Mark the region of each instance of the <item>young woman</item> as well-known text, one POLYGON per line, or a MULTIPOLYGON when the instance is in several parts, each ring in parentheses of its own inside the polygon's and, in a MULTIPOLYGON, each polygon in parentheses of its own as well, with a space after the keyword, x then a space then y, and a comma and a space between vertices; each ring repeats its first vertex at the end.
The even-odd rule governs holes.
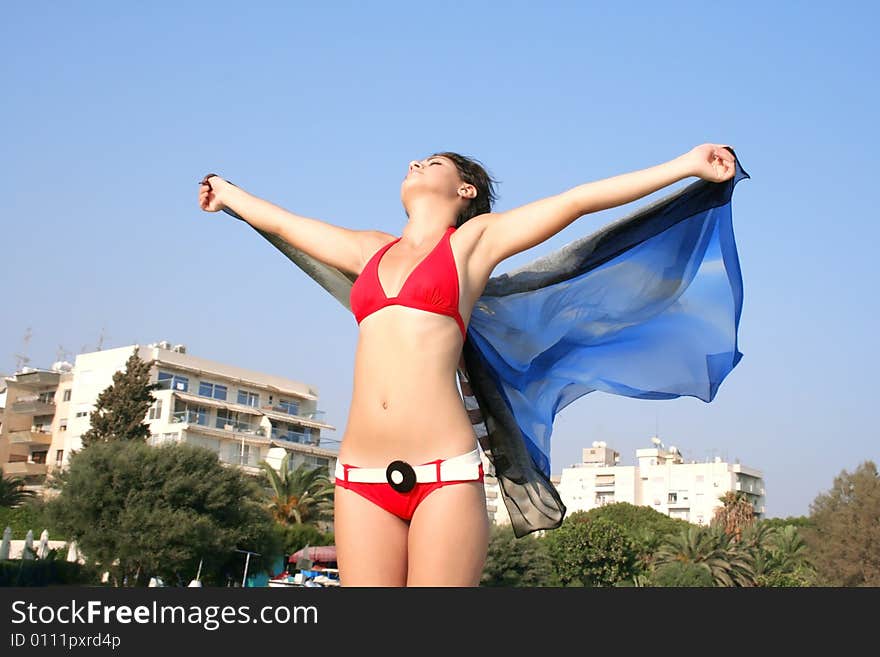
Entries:
POLYGON ((351 309, 359 325, 350 413, 341 443, 336 473, 335 538, 342 586, 476 586, 479 582, 487 550, 488 527, 481 461, 474 430, 455 384, 470 315, 494 268, 505 259, 544 242, 583 215, 626 204, 692 175, 715 183, 731 179, 735 172, 735 157, 723 144, 703 144, 676 158, 652 167, 589 183, 507 211, 493 213, 494 181, 478 161, 448 151, 410 162, 401 187, 401 199, 408 219, 399 237, 377 230, 352 230, 294 214, 244 191, 212 173, 203 179, 199 193, 200 208, 210 212, 229 209, 256 228, 275 235, 322 263, 358 276, 351 290, 351 309))

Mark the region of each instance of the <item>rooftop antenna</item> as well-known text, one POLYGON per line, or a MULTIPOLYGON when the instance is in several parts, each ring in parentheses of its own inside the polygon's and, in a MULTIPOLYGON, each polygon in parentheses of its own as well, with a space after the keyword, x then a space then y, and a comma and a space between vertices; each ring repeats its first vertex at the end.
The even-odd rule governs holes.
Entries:
POLYGON ((97 351, 101 351, 104 343, 105 337, 111 337, 109 336, 105 336, 104 332, 105 328, 102 326, 101 332, 97 346, 97 351))
MULTIPOLYGON (((24 354, 15 354, 17 361, 16 367, 16 371, 20 371, 23 367, 25 365, 30 362, 31 359, 24 354)), ((22 349, 23 353, 27 351, 28 344, 32 336, 31 327, 27 327, 25 335, 23 339, 24 348, 22 349)))
POLYGON ((65 360, 71 353, 67 350, 66 350, 64 346, 59 344, 56 353, 56 361, 60 361, 65 360))

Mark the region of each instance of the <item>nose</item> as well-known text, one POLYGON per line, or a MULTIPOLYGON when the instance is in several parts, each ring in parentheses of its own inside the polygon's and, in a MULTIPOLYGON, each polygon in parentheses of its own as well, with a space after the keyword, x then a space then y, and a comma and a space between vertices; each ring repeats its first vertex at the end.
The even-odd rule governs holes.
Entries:
POLYGON ((409 172, 411 172, 415 169, 420 169, 422 166, 421 162, 414 160, 409 163, 409 172))

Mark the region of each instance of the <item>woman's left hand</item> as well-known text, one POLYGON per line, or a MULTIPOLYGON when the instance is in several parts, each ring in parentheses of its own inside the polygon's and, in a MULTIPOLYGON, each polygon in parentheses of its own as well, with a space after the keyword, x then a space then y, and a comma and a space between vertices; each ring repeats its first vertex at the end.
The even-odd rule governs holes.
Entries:
POLYGON ((736 170, 735 159, 731 151, 723 144, 703 144, 694 148, 681 157, 686 159, 692 174, 710 182, 719 183, 731 179, 734 175, 736 170))

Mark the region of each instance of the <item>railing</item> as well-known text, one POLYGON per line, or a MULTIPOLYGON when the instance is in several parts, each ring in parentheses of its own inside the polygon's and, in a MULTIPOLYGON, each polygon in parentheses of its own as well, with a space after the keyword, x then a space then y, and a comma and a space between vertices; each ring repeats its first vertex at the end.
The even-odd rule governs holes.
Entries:
POLYGON ((47 401, 36 396, 28 396, 17 399, 11 406, 12 413, 19 413, 36 415, 40 415, 44 414, 49 415, 54 414, 55 410, 55 405, 54 401, 47 401))
POLYGON ((265 429, 255 423, 239 422, 230 423, 225 418, 215 418, 213 427, 207 413, 189 410, 173 412, 171 421, 174 423, 184 422, 215 429, 261 436, 265 436, 265 429))
POLYGON ((258 452, 250 452, 244 456, 239 453, 225 453, 221 451, 218 456, 219 460, 223 463, 230 465, 250 467, 258 469, 260 460, 258 452))
POLYGON ((25 461, 17 461, 4 464, 4 474, 9 475, 43 475, 47 474, 47 463, 37 463, 25 461))
POLYGON ((271 434, 272 438, 300 444, 311 444, 311 434, 301 432, 297 432, 289 430, 284 432, 279 429, 273 428, 271 434))
POLYGON ((39 431, 32 429, 31 430, 13 431, 9 433, 9 442, 12 444, 40 444, 47 445, 51 444, 52 436, 51 432, 47 431, 39 431))
POLYGON ((315 421, 323 421, 326 414, 324 410, 304 411, 291 412, 291 408, 277 405, 264 405, 259 408, 289 415, 293 418, 300 418, 315 421))

